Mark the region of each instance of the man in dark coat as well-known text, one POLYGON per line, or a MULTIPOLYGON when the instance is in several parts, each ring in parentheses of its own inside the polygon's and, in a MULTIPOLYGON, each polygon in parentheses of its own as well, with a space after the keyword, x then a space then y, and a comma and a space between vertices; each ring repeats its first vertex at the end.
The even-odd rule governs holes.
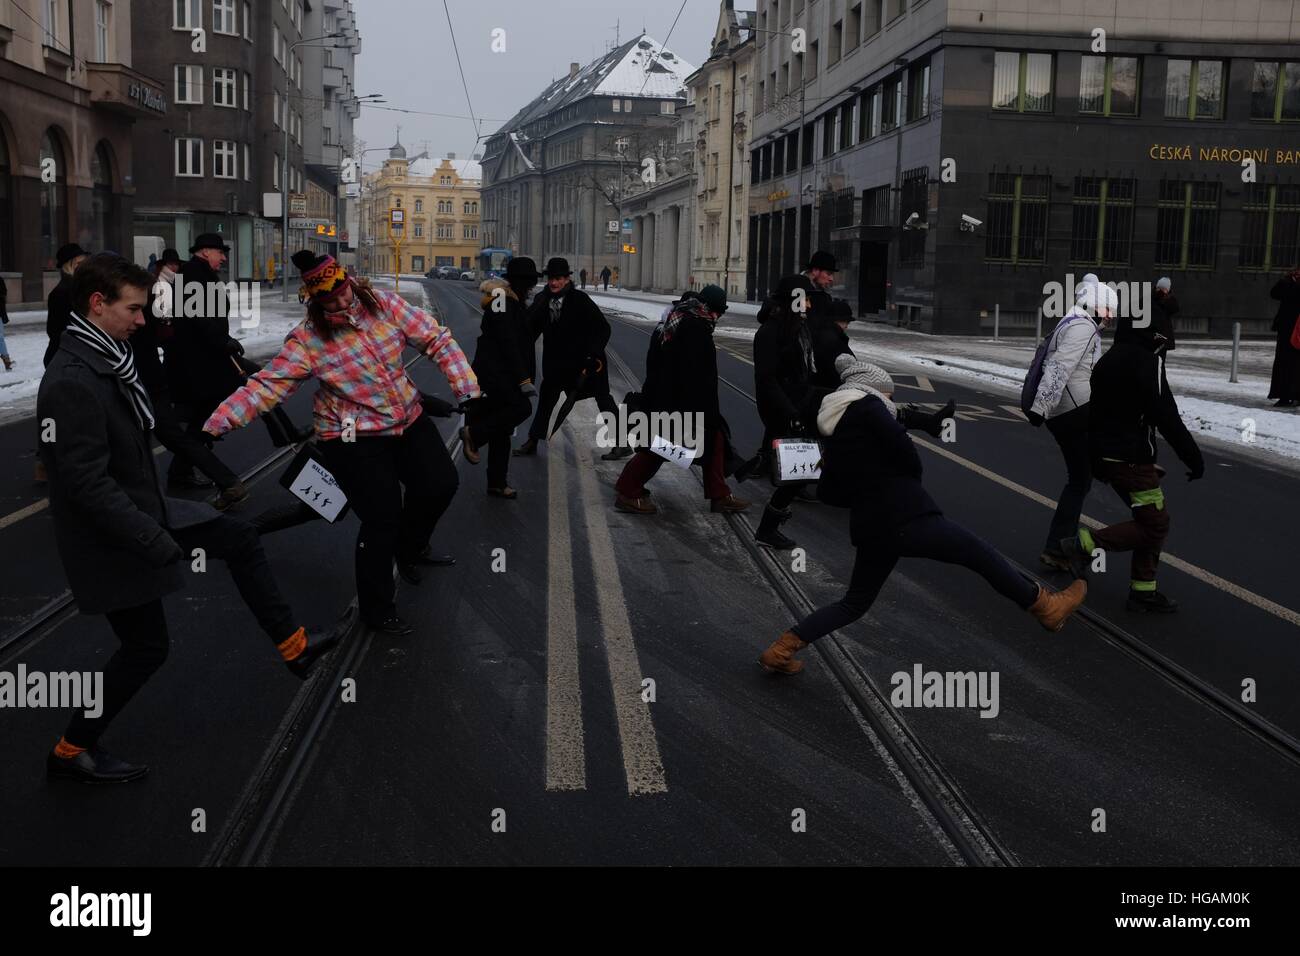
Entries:
POLYGON ((829 291, 835 282, 835 276, 838 271, 837 262, 831 253, 823 251, 816 251, 812 255, 802 274, 808 278, 813 288, 810 298, 812 312, 826 318, 832 314, 832 297, 829 291))
POLYGON ((254 530, 249 525, 219 514, 206 505, 163 497, 149 438, 155 414, 134 365, 128 338, 144 324, 143 310, 151 280, 146 272, 122 257, 105 252, 89 258, 77 271, 72 290, 73 314, 41 384, 37 403, 38 419, 48 425, 39 451, 47 466, 56 543, 74 599, 84 614, 105 614, 121 644, 105 667, 98 716, 78 712, 46 761, 49 775, 93 783, 124 782, 145 775, 147 767, 128 764, 97 746, 106 727, 165 660, 169 641, 161 598, 184 585, 184 564, 198 547, 210 558, 225 560, 241 594, 291 670, 301 678, 329 644, 330 638, 308 637, 281 596, 254 530))
POLYGON ((1157 282, 1153 294, 1153 308, 1151 318, 1157 332, 1164 336, 1166 340, 1165 355, 1176 348, 1174 320, 1180 311, 1180 306, 1172 290, 1172 279, 1162 276, 1157 282))
POLYGON ((1205 465, 1198 446, 1184 424, 1167 380, 1163 358, 1164 336, 1151 325, 1135 329, 1131 318, 1122 318, 1117 325, 1114 344, 1098 362, 1092 371, 1089 420, 1089 452, 1095 477, 1111 486, 1131 511, 1130 520, 1095 531, 1080 527, 1076 537, 1063 539, 1062 548, 1077 577, 1087 572, 1095 546, 1108 551, 1133 552, 1128 607, 1130 611, 1167 613, 1177 610, 1177 603, 1157 590, 1156 577, 1160 554, 1171 524, 1161 484, 1165 470, 1156 464, 1158 430, 1186 465, 1188 481, 1204 477, 1205 465))
POLYGON ((1271 297, 1279 301, 1279 307, 1271 328, 1278 334, 1272 371, 1269 398, 1275 398, 1275 407, 1294 407, 1300 404, 1300 350, 1291 344, 1292 336, 1300 317, 1300 267, 1278 281, 1271 291, 1271 297))
MULTIPOLYGON (((590 296, 572 285, 570 265, 562 258, 551 258, 546 266, 547 287, 535 299, 529 311, 529 319, 533 337, 543 337, 542 378, 538 405, 527 440, 513 454, 534 455, 539 441, 548 437, 546 431, 553 411, 561 393, 571 394, 576 390, 577 399, 594 398, 601 411, 618 417, 617 406, 609 392, 608 371, 604 350, 612 332, 608 322, 590 296)), ((631 449, 616 448, 601 458, 611 460, 630 456, 631 449)))
POLYGON ((43 360, 44 367, 48 367, 58 347, 62 332, 67 326, 72 310, 70 295, 72 276, 76 269, 87 257, 88 253, 77 244, 73 243, 61 247, 56 254, 56 262, 61 274, 59 281, 47 296, 47 334, 49 341, 43 360))
POLYGON ((145 325, 131 336, 130 344, 137 369, 155 410, 154 436, 174 455, 168 470, 168 484, 174 487, 209 488, 215 484, 221 491, 223 503, 233 504, 246 499, 249 493, 236 474, 215 455, 207 444, 186 430, 173 408, 166 372, 159 357, 159 349, 175 332, 173 278, 183 265, 175 249, 166 249, 158 263, 158 270, 144 312, 145 325), (196 467, 211 479, 206 481, 193 472, 196 467))
POLYGON ((508 262, 503 278, 490 278, 480 285, 482 310, 481 331, 472 365, 483 395, 470 406, 462 433, 463 449, 467 462, 478 464, 480 447, 488 449, 488 496, 515 499, 518 493, 507 484, 511 433, 516 426, 526 420, 531 412, 530 396, 534 394, 535 360, 534 338, 529 326, 527 299, 539 276, 534 261, 528 257, 514 257, 508 262))
POLYGON ((603 283, 604 291, 608 290, 609 283, 611 276, 611 271, 609 267, 605 266, 600 273, 600 277, 603 283))
MULTIPOLYGON (((704 493, 714 513, 733 513, 745 510, 750 503, 735 496, 725 481, 727 428, 720 411, 718 396, 719 382, 713 331, 719 317, 727 310, 726 292, 719 286, 707 285, 691 298, 684 298, 652 335, 646 359, 646 376, 642 391, 643 412, 675 413, 682 423, 682 434, 665 434, 660 437, 681 446, 686 438, 686 415, 703 425, 701 463, 704 469, 704 493)), ((616 510, 637 514, 653 514, 658 510, 645 492, 645 483, 655 475, 666 459, 645 448, 638 450, 624 468, 616 485, 616 510)))

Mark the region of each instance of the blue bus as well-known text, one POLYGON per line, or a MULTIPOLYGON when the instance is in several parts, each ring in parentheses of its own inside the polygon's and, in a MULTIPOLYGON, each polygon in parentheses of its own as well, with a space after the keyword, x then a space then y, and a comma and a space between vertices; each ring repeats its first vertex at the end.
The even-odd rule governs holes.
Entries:
POLYGON ((481 277, 485 279, 491 276, 499 277, 503 275, 506 265, 513 256, 511 250, 503 248, 489 247, 481 250, 478 257, 481 277))

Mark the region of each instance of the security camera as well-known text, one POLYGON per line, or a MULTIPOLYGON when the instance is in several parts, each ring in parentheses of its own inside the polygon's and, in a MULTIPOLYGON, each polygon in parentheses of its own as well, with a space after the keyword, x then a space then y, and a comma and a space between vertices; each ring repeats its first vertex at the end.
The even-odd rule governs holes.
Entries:
POLYGON ((973 233, 977 228, 983 224, 982 221, 966 214, 962 214, 960 226, 961 231, 973 233))
POLYGON ((921 222, 921 218, 918 212, 912 212, 905 221, 903 228, 909 230, 917 230, 928 229, 928 223, 921 222))

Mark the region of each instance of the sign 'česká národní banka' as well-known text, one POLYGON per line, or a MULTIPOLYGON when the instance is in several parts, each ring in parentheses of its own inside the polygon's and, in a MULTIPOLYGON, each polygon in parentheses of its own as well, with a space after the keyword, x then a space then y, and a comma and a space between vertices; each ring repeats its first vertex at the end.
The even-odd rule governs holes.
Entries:
POLYGON ((1258 165, 1300 165, 1300 149, 1288 149, 1273 147, 1247 148, 1219 146, 1199 146, 1157 143, 1151 145, 1148 155, 1152 160, 1173 161, 1221 162, 1238 165, 1247 159, 1253 159, 1258 165))

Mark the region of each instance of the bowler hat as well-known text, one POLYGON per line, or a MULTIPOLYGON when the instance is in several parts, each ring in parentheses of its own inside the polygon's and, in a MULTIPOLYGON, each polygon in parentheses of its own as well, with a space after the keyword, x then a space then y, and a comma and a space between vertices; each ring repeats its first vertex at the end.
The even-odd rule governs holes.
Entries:
POLYGON ((74 243, 63 245, 57 252, 56 257, 56 263, 59 268, 77 257, 89 255, 90 254, 78 244, 74 243))
POLYGON ((573 275, 566 258, 554 257, 548 260, 544 274, 549 278, 553 278, 573 275))
POLYGON ((806 269, 819 269, 826 272, 834 273, 839 271, 834 256, 830 253, 823 251, 817 251, 812 254, 806 269))
POLYGON ((508 281, 512 279, 530 279, 535 282, 539 275, 534 259, 524 256, 511 258, 506 264, 504 278, 508 281))
POLYGON ((228 254, 231 248, 224 243, 223 237, 217 233, 205 233, 198 236, 194 243, 189 250, 192 255, 202 249, 216 249, 228 254))
POLYGON ((166 248, 157 261, 160 265, 171 263, 178 265, 182 265, 182 261, 177 250, 173 248, 166 248))

